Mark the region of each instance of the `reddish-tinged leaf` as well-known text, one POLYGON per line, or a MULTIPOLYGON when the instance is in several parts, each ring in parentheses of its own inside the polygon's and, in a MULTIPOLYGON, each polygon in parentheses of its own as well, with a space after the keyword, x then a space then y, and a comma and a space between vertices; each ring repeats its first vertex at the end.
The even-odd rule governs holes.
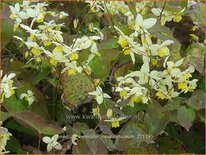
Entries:
POLYGON ((46 123, 47 120, 46 120, 39 115, 38 115, 35 113, 27 111, 23 112, 20 112, 14 113, 13 117, 20 123, 25 126, 31 128, 35 130, 40 134, 52 135, 61 133, 62 131, 62 129, 58 126, 54 124, 50 123, 46 123))

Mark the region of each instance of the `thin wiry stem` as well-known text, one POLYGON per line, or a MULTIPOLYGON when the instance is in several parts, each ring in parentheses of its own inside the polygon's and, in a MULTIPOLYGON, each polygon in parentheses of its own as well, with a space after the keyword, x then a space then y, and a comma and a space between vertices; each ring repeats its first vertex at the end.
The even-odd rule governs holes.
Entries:
POLYGON ((84 17, 82 21, 78 27, 77 31, 77 35, 72 45, 72 50, 78 38, 78 35, 81 28, 88 15, 90 14, 90 11, 94 6, 96 2, 95 0, 94 2, 90 8, 88 12, 84 17))
POLYGON ((39 132, 38 141, 38 150, 40 150, 41 142, 41 134, 39 132))
POLYGON ((163 7, 160 13, 160 17, 159 17, 161 21, 162 15, 166 5, 166 1, 164 1, 163 7))
POLYGON ((116 35, 118 35, 114 26, 115 26, 113 19, 107 7, 105 2, 103 2, 109 16, 112 24, 112 26, 115 31, 116 35))

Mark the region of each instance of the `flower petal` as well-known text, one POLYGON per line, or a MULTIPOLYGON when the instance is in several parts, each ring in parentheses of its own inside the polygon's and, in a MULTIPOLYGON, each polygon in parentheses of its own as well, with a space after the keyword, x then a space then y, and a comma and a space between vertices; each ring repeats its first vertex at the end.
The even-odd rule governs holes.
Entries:
POLYGON ((27 96, 28 96, 28 95, 24 93, 20 95, 20 99, 22 99, 27 96))
POLYGON ((57 150, 61 150, 62 149, 62 145, 59 143, 58 143, 53 147, 57 150))
POLYGON ((103 96, 101 95, 97 96, 96 95, 96 100, 98 104, 101 104, 103 101, 103 96))
POLYGON ((19 17, 22 19, 28 19, 29 17, 27 13, 22 11, 20 12, 19 13, 19 17))
POLYGON ((106 98, 111 98, 108 94, 104 93, 103 96, 106 98))
POLYGON ((135 56, 133 52, 130 52, 130 54, 133 64, 135 63, 135 56))
POLYGON ((175 42, 172 40, 167 40, 165 41, 160 45, 163 46, 167 46, 175 42))
POLYGON ((175 63, 175 67, 179 67, 183 62, 184 58, 183 58, 179 60, 175 63))
POLYGON ((42 138, 43 142, 47 143, 47 144, 51 142, 51 138, 46 136, 42 138))
POLYGON ((10 80, 16 76, 16 74, 14 73, 10 73, 7 78, 9 80, 10 80))
POLYGON ((36 15, 37 15, 35 10, 30 8, 29 8, 25 11, 27 11, 28 16, 32 18, 36 17, 36 15))
POLYGON ((57 133, 56 136, 55 134, 52 138, 52 141, 57 141, 59 136, 58 135, 57 133))
POLYGON ((142 27, 145 29, 148 29, 152 27, 156 24, 157 19, 153 18, 148 18, 149 19, 145 19, 143 22, 143 23, 142 27))
POLYGON ((141 14, 137 14, 136 19, 136 23, 137 25, 141 25, 143 22, 143 18, 141 14))
POLYGON ((50 152, 51 151, 53 146, 52 143, 49 143, 47 146, 47 151, 50 152))
POLYGON ((153 44, 155 45, 151 45, 149 48, 151 51, 151 55, 155 56, 159 54, 158 53, 157 50, 161 47, 157 44, 153 44))
POLYGON ((152 8, 151 10, 154 15, 156 16, 160 16, 161 10, 158 8, 152 8))

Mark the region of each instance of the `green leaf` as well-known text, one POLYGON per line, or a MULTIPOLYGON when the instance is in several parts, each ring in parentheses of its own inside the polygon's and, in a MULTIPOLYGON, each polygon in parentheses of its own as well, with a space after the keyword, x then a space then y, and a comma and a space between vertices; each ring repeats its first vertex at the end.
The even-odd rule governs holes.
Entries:
POLYGON ((198 84, 198 88, 203 91, 205 91, 205 84, 204 77, 201 78, 203 79, 199 79, 198 84))
POLYGON ((178 43, 178 40, 174 38, 172 33, 170 29, 164 26, 161 26, 161 25, 160 21, 157 21, 155 25, 151 28, 148 30, 152 35, 153 33, 153 36, 163 41, 168 40, 173 40, 175 45, 176 44, 178 43))
POLYGON ((105 125, 101 124, 100 126, 99 124, 99 127, 102 132, 103 133, 107 135, 115 135, 113 133, 107 125, 105 125))
POLYGON ((120 25, 120 23, 118 22, 114 25, 117 27, 126 35, 128 36, 133 33, 133 30, 131 29, 127 26, 120 25))
POLYGON ((88 125, 84 123, 77 122, 73 124, 73 129, 72 127, 73 133, 79 134, 77 135, 81 135, 81 132, 85 130, 89 129, 88 125))
MULTIPOLYGON (((114 102, 112 100, 108 99, 104 99, 104 102, 103 103, 99 105, 100 112, 101 114, 105 114, 106 115, 108 109, 109 109, 110 107, 111 109, 114 104, 114 102)), ((95 104, 93 104, 93 108, 96 108, 98 106, 95 104)))
POLYGON ((204 27, 205 23, 205 7, 204 3, 201 2, 197 3, 195 6, 194 4, 194 8, 189 11, 191 18, 192 16, 193 21, 197 22, 199 26, 200 25, 202 27, 204 27))
POLYGON ((96 147, 96 145, 99 140, 100 139, 94 136, 98 136, 95 131, 91 129, 86 129, 88 130, 83 130, 82 132, 85 137, 84 139, 85 139, 88 146, 92 153, 95 154, 96 150, 97 145, 96 147))
POLYGON ((182 126, 187 130, 189 131, 190 126, 191 128, 192 123, 195 118, 195 111, 191 108, 187 108, 184 106, 182 106, 178 108, 177 113, 177 117, 180 124, 182 126))
POLYGON ((136 8, 136 7, 135 3, 130 2, 128 3, 127 4, 129 8, 129 9, 133 15, 135 17, 137 13, 136 8))
POLYGON ((107 148, 103 143, 104 142, 102 142, 98 140, 96 144, 93 146, 89 147, 86 141, 87 140, 80 139, 82 140, 77 141, 77 145, 73 145, 72 149, 72 153, 75 154, 106 154, 108 153, 107 148))
POLYGON ((147 109, 145 108, 149 107, 145 104, 134 104, 134 107, 128 106, 126 106, 122 108, 122 112, 126 115, 135 115, 138 111, 142 111, 147 109))
POLYGON ((14 33, 13 31, 13 27, 11 23, 9 23, 9 21, 5 19, 2 19, 1 22, 1 31, 2 29, 1 34, 1 40, 2 38, 1 43, 2 47, 5 47, 12 37, 14 33))
POLYGON ((176 111, 170 111, 169 114, 169 122, 173 122, 178 124, 179 123, 178 120, 176 111))
POLYGON ((57 87, 59 85, 60 81, 57 79, 50 79, 48 80, 52 85, 53 87, 57 87))
POLYGON ((14 72, 22 71, 24 64, 19 61, 15 60, 11 61, 13 62, 9 62, 8 70, 11 72, 13 72, 16 71, 14 72))
POLYGON ((162 108, 165 112, 168 111, 173 111, 178 109, 181 105, 181 104, 185 102, 185 99, 183 98, 176 97, 178 98, 174 98, 171 102, 170 99, 167 104, 162 107, 162 108))
POLYGON ((109 65, 104 62, 101 58, 102 57, 96 56, 95 56, 93 60, 90 61, 89 66, 90 66, 92 70, 92 74, 91 75, 93 78, 102 79, 103 81, 107 79, 108 75, 109 75, 110 69, 109 65))
POLYGON ((38 74, 34 77, 33 82, 35 84, 40 83, 38 82, 46 78, 49 73, 51 73, 51 69, 49 63, 45 61, 44 60, 39 71, 38 70, 38 74))
MULTIPOLYGON (((22 111, 26 110, 34 112, 40 115, 45 118, 49 118, 49 114, 46 103, 47 103, 47 102, 43 94, 35 87, 28 82, 26 81, 21 81, 21 84, 23 84, 23 86, 16 90, 16 94, 18 99, 18 102, 21 102, 22 106, 24 106, 24 108, 22 108, 22 110, 15 111, 15 112, 22 111), (32 90, 30 91, 34 92, 34 95, 37 101, 33 103, 29 108, 28 105, 28 104, 26 100, 22 99, 21 101, 20 96, 23 93, 27 93, 27 90, 32 90)), ((12 106, 15 106, 15 103, 13 103, 14 105, 12 106)), ((18 106, 20 106, 19 104, 18 106)))
POLYGON ((108 153, 107 148, 104 144, 101 139, 101 137, 100 137, 96 134, 94 130, 90 129, 86 129, 88 130, 83 130, 82 132, 84 135, 83 139, 82 139, 78 141, 77 140, 77 145, 74 145, 72 149, 72 153, 75 154, 102 154, 106 154, 108 153))
POLYGON ((106 50, 111 49, 117 48, 120 46, 116 43, 118 42, 118 38, 115 38, 111 36, 108 40, 105 41, 98 44, 97 43, 98 50, 103 50, 108 49, 106 50))
POLYGON ((153 139, 152 135, 147 134, 142 128, 142 126, 141 124, 136 122, 134 120, 130 121, 126 124, 123 127, 117 135, 123 138, 117 138, 115 141, 115 143, 117 150, 122 151, 124 151, 130 148, 136 148, 142 144, 146 144, 145 143, 149 144, 154 142, 153 139), (144 138, 142 137, 143 135, 145 136, 144 138))
POLYGON ((6 120, 10 117, 12 117, 10 116, 12 115, 7 112, 1 111, 1 121, 5 121, 6 120))
POLYGON ((188 5, 188 1, 182 1, 181 0, 180 5, 182 8, 186 8, 188 5))
POLYGON ((23 133, 28 136, 36 136, 37 134, 35 130, 28 128, 23 127, 23 126, 13 119, 9 119, 7 123, 6 122, 6 127, 10 129, 15 130, 17 132, 23 133))
POLYGON ((101 60, 102 58, 103 65, 110 66, 111 66, 112 61, 113 61, 118 57, 121 52, 122 51, 120 51, 116 49, 103 49, 105 50, 101 50, 99 51, 101 55, 101 60))
POLYGON ((79 65, 80 64, 81 64, 87 60, 91 52, 87 49, 85 49, 81 50, 81 52, 79 53, 79 57, 77 61, 79 65))
POLYGON ((3 104, 3 108, 4 106, 6 110, 10 113, 18 112, 20 111, 24 111, 26 109, 26 105, 22 103, 24 102, 21 100, 17 100, 17 99, 14 95, 9 98, 5 98, 3 104))
POLYGON ((113 78, 118 77, 124 76, 129 73, 129 71, 133 70, 134 68, 134 66, 131 61, 128 61, 128 62, 121 64, 120 64, 114 68, 112 72, 113 72, 115 77, 113 78))
MULTIPOLYGON (((117 150, 116 149, 116 148, 112 139, 108 137, 109 138, 103 138, 101 139, 105 146, 111 151, 117 150)), ((103 136, 105 135, 101 135, 99 136, 103 136)))
POLYGON ((23 151, 20 144, 17 139, 13 136, 12 137, 11 135, 10 140, 9 139, 6 146, 6 150, 10 150, 12 153, 23 153, 23 151))
POLYGON ((145 123, 147 123, 149 131, 149 133, 153 135, 157 135, 161 133, 166 127, 166 126, 169 122, 169 114, 168 112, 162 113, 158 112, 160 113, 155 113, 157 114, 153 113, 147 114, 145 118, 145 123))
POLYGON ((46 123, 49 121, 47 120, 46 120, 39 115, 35 113, 27 111, 23 112, 20 112, 14 113, 13 117, 21 124, 26 127, 29 128, 33 129, 38 132, 38 134, 52 135, 56 134, 60 134, 62 131, 62 129, 58 126, 54 124, 50 123, 46 123))
POLYGON ((161 149, 161 153, 166 154, 172 154, 185 153, 186 149, 185 151, 183 143, 179 140, 177 139, 173 139, 168 137, 160 137, 159 139, 158 137, 158 142, 159 146, 161 149))
POLYGON ((201 109, 203 110, 198 111, 198 115, 201 121, 205 123, 205 110, 201 109))
POLYGON ((189 106, 196 110, 204 109, 205 107, 205 101, 204 103, 205 99, 205 93, 203 91, 199 90, 197 90, 197 92, 196 90, 188 100, 188 102, 187 102, 189 106))
POLYGON ((159 153, 156 145, 154 144, 143 144, 135 148, 129 148, 124 152, 127 154, 158 154, 159 153))
POLYGON ((204 70, 204 56, 205 50, 203 45, 201 44, 194 44, 190 45, 186 50, 187 52, 187 55, 185 63, 193 65, 198 72, 202 74, 204 70))
POLYGON ((64 97, 65 99, 68 103, 68 105, 75 106, 80 105, 78 104, 83 103, 84 99, 88 96, 88 92, 90 92, 94 90, 94 85, 91 81, 91 80, 86 74, 82 73, 79 73, 73 76, 69 76, 66 74, 65 74, 62 76, 63 82, 62 84, 64 92, 64 97))
MULTIPOLYGON (((179 2, 176 3, 174 2, 173 5, 166 5, 164 9, 165 9, 165 11, 170 11, 170 12, 178 12, 181 11, 181 9, 179 6, 181 4, 179 2), (175 3, 175 4, 174 3, 175 3)), ((163 4, 163 3, 162 3, 163 4)), ((171 4, 171 3, 170 3, 171 4)))
POLYGON ((86 142, 86 141, 82 139, 82 140, 77 141, 77 145, 73 145, 72 149, 72 153, 75 154, 87 154, 92 153, 89 148, 89 147, 86 142))
POLYGON ((166 127, 166 126, 169 122, 169 115, 168 111, 164 111, 166 110, 162 107, 161 106, 157 101, 153 101, 153 103, 147 108, 147 112, 145 118, 145 123, 147 124, 149 131, 149 133, 155 136, 156 136, 162 132, 166 127))
POLYGON ((55 104, 55 116, 59 124, 68 124, 68 123, 70 124, 75 121, 75 117, 73 113, 65 108, 63 107, 66 106, 61 103, 58 104, 55 104))

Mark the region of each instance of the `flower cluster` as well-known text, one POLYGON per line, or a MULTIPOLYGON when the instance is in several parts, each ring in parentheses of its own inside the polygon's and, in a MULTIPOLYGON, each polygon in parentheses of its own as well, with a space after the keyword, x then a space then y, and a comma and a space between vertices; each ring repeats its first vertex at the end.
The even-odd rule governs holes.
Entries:
MULTIPOLYGON (((130 32, 126 32, 121 28, 120 24, 113 23, 114 29, 117 33, 119 47, 124 55, 129 55, 134 65, 137 61, 137 57, 142 59, 141 69, 136 68, 136 70, 129 73, 124 76, 116 78, 118 84, 113 87, 113 92, 118 93, 119 94, 117 104, 124 100, 128 101, 128 105, 132 106, 136 103, 141 103, 148 104, 154 98, 162 100, 166 99, 170 100, 176 97, 181 93, 185 93, 193 91, 196 87, 197 79, 191 80, 192 74, 195 70, 193 66, 189 66, 185 71, 181 67, 183 59, 176 62, 169 60, 172 51, 170 47, 175 42, 172 40, 162 40, 154 36, 153 35, 150 30, 157 24, 157 18, 149 18, 148 16, 144 16, 148 10, 146 6, 149 2, 143 2, 135 3, 135 7, 137 14, 131 12, 131 8, 124 2, 112 2, 90 1, 86 1, 90 6, 90 11, 99 13, 101 14, 108 13, 112 16, 120 15, 124 18, 130 32)), ((14 37, 26 45, 29 51, 25 52, 25 58, 29 58, 29 61, 33 61, 38 64, 42 61, 48 61, 52 67, 54 71, 60 70, 61 74, 65 73, 69 76, 71 76, 84 72, 88 75, 90 75, 92 71, 89 64, 95 56, 100 56, 97 45, 97 43, 104 39, 102 32, 91 23, 88 26, 89 31, 94 35, 88 35, 78 36, 70 43, 66 44, 61 30, 66 24, 57 22, 64 17, 68 16, 68 14, 64 12, 57 13, 46 10, 47 3, 38 3, 34 4, 29 2, 23 2, 22 4, 16 3, 14 7, 10 7, 11 11, 11 19, 15 21, 16 27, 18 26, 28 33, 28 37, 26 39, 16 36, 14 37), (80 53, 85 50, 89 52, 88 57, 83 62, 79 62, 80 53), (30 18, 33 20, 29 26, 25 25, 22 21, 30 18), (47 21, 46 16, 50 17, 51 21, 47 21)), ((151 8, 152 13, 159 18, 162 25, 171 20, 178 22, 183 18, 181 16, 185 9, 175 12, 171 12, 159 9, 160 8, 151 8)), ((93 109, 93 114, 100 116, 100 110, 98 106, 103 103, 105 98, 111 98, 108 94, 104 93, 100 85, 97 85, 95 91, 90 92, 87 94, 93 96, 98 104, 97 108, 93 109)), ((57 141, 59 135, 55 135, 51 138, 46 137, 42 140, 48 144, 47 149, 49 152, 52 148, 61 149, 60 145, 57 141)), ((112 127, 119 127, 119 121, 125 120, 123 118, 114 117, 112 109, 108 109, 107 115, 108 120, 103 120, 112 123, 112 127)), ((27 100, 30 106, 35 100, 32 92, 28 90, 27 94, 22 94, 20 98, 27 100)), ((14 88, 11 83, 4 91, 6 97, 11 96, 14 88)), ((73 20, 73 25, 75 29, 80 25, 81 25, 79 19, 73 20)), ((6 77, 8 82, 12 77, 6 77)), ((74 140, 78 137, 74 136, 74 140)))
POLYGON ((111 122, 112 126, 112 128, 115 128, 120 127, 120 123, 119 122, 125 119, 125 117, 113 118, 113 117, 108 120, 103 120, 106 122, 111 122))
POLYGON ((145 48, 138 43, 134 41, 134 38, 132 33, 130 36, 125 35, 119 28, 115 27, 115 28, 120 34, 118 42, 121 47, 122 47, 122 51, 123 51, 125 55, 130 55, 132 62, 135 63, 135 54, 146 55, 145 48))
POLYGON ((96 86, 96 90, 92 92, 89 92, 89 95, 95 96, 95 98, 98 104, 104 103, 103 102, 104 98, 111 98, 108 94, 104 93, 103 94, 102 88, 98 86, 97 88, 96 86))
POLYGON ((148 46, 153 44, 152 43, 151 38, 149 33, 150 32, 146 31, 155 25, 157 20, 154 18, 149 18, 144 20, 141 14, 137 14, 135 21, 135 23, 133 23, 133 30, 134 32, 130 34, 130 36, 125 35, 119 28, 115 27, 115 28, 119 33, 120 34, 118 42, 122 48, 122 52, 123 51, 125 55, 130 55, 133 63, 135 63, 135 54, 145 55, 149 55, 149 53, 147 51, 148 46), (139 36, 141 37, 141 42, 136 42, 136 37, 140 37, 139 36))
MULTIPOLYGON (((62 150, 62 145, 57 141, 61 141, 58 139, 64 139, 65 137, 65 136, 61 134, 61 135, 56 134, 51 137, 45 136, 42 138, 42 140, 43 142, 47 144, 47 151, 49 152, 53 150, 62 150)), ((73 134, 70 138, 71 142, 73 145, 77 145, 76 141, 78 141, 79 137, 77 134, 73 134)), ((63 129, 64 133, 66 131, 66 127, 64 127, 63 129)))
POLYGON ((84 2, 89 3, 92 12, 101 13, 107 12, 107 9, 111 15, 118 14, 123 13, 121 14, 127 15, 127 13, 131 14, 130 13, 128 5, 124 4, 126 3, 121 1, 117 2, 116 1, 112 2, 108 2, 98 1, 95 2, 93 1, 88 0, 84 2))
MULTIPOLYGON (((65 44, 64 45, 64 40, 62 34, 61 28, 64 27, 64 23, 59 23, 61 24, 56 23, 57 19, 61 19, 69 15, 63 11, 58 14, 54 13, 56 12, 46 11, 45 5, 46 6, 49 4, 41 3, 37 3, 35 6, 30 3, 25 3, 28 5, 16 3, 15 7, 11 7, 11 17, 14 14, 19 17, 19 12, 22 14, 27 8, 27 13, 34 11, 40 7, 41 12, 44 16, 49 15, 47 16, 52 16, 52 20, 48 22, 43 17, 40 23, 36 16, 30 17, 33 18, 32 23, 30 26, 25 25, 20 22, 17 24, 29 34, 29 37, 25 40, 17 36, 13 36, 17 39, 23 42, 31 52, 25 52, 25 58, 30 57, 31 59, 29 61, 35 60, 36 62, 40 62, 45 59, 49 61, 51 65, 55 68, 59 65, 62 69, 61 73, 67 72, 69 76, 75 75, 77 71, 80 73, 84 70, 91 70, 88 65, 88 64, 96 55, 100 55, 98 51, 96 41, 103 39, 103 34, 97 28, 93 27, 93 32, 98 33, 98 35, 92 36, 83 36, 79 38, 75 38, 70 46, 65 44), (79 52, 86 49, 90 49, 90 54, 87 60, 81 64, 78 64, 79 52), (37 26, 33 26, 35 22, 39 25, 37 26), (16 8, 18 11, 14 12, 14 8, 16 8)), ((17 22, 17 18, 11 18, 13 19, 17 22)), ((28 18, 22 18, 22 20, 28 18)))
POLYGON ((3 101, 4 96, 6 98, 8 98, 14 94, 15 92, 14 90, 17 88, 13 86, 14 81, 12 79, 17 75, 14 73, 10 73, 9 75, 5 75, 3 78, 3 73, 4 72, 0 71, 0 75, 1 81, 0 86, 1 100, 3 101))
POLYGON ((117 78, 118 84, 118 86, 114 88, 114 91, 119 93, 119 94, 121 98, 118 102, 122 101, 121 100, 121 99, 128 100, 129 100, 129 105, 134 106, 134 103, 141 103, 139 102, 147 103, 149 99, 149 90, 145 87, 143 85, 147 84, 149 80, 149 61, 148 57, 143 56, 143 60, 144 64, 142 66, 140 71, 135 71, 128 74, 124 77, 119 77, 117 78), (134 79, 138 76, 138 80, 134 79))
POLYGON ((59 137, 59 135, 55 134, 57 135, 55 135, 51 137, 45 136, 44 138, 43 136, 43 140, 42 138, 43 142, 47 144, 47 150, 49 153, 52 149, 61 150, 62 149, 62 145, 57 141, 59 137))
POLYGON ((34 94, 31 90, 27 90, 27 93, 23 93, 20 95, 20 99, 25 99, 28 103, 28 107, 30 107, 36 99, 34 96, 34 94))
POLYGON ((1 127, 0 130, 0 145, 1 143, 0 148, 0 154, 10 153, 8 152, 10 151, 6 151, 5 148, 7 144, 7 141, 11 139, 9 138, 13 135, 10 133, 9 133, 7 128, 3 127, 1 127))
MULTIPOLYGON (((92 1, 88 0, 87 3, 89 3, 91 11, 97 13, 98 13, 99 16, 102 16, 104 12, 105 13, 108 13, 112 15, 120 15, 124 17, 126 17, 127 23, 130 27, 134 26, 135 20, 134 16, 129 7, 125 2, 121 1, 101 2, 103 1, 92 1)), ((143 16, 148 10, 149 9, 145 6, 148 5, 149 1, 145 1, 143 2, 136 2, 135 5, 135 9, 137 13, 141 13, 143 16)))
POLYGON ((32 21, 30 27, 32 27, 33 23, 36 22, 40 23, 44 21, 45 16, 48 14, 52 15, 54 17, 58 17, 60 19, 64 18, 64 17, 69 15, 64 12, 61 12, 57 14, 55 12, 47 11, 46 10, 46 6, 48 6, 48 4, 47 3, 43 3, 31 4, 31 2, 29 1, 23 1, 22 4, 16 3, 14 7, 12 6, 10 6, 11 14, 10 13, 10 18, 15 21, 14 28, 15 31, 21 23, 25 20, 31 18, 32 18, 32 21))
MULTIPOLYGON (((194 67, 190 65, 186 70, 181 71, 181 66, 184 60, 182 59, 176 62, 170 61, 168 60, 171 55, 170 46, 175 42, 172 40, 161 40, 157 38, 155 42, 152 38, 156 38, 148 31, 157 23, 157 18, 150 18, 144 19, 142 15, 145 15, 147 11, 148 11, 146 5, 151 2, 139 2, 135 3, 135 8, 137 13, 136 17, 131 11, 127 4, 124 2, 95 2, 89 1, 92 12, 102 12, 100 15, 104 13, 108 13, 111 15, 121 15, 121 17, 125 17, 129 27, 132 31, 129 35, 124 33, 120 26, 114 25, 115 29, 119 35, 118 43, 122 49, 123 55, 129 55, 134 65, 138 55, 142 57, 143 63, 140 70, 134 71, 128 74, 123 77, 117 77, 117 86, 113 87, 113 91, 118 93, 120 98, 117 100, 117 104, 123 100, 129 101, 127 105, 134 106, 134 103, 141 103, 148 104, 151 98, 164 99, 170 99, 177 97, 181 93, 186 93, 189 91, 193 91, 196 87, 197 79, 191 80, 192 75, 190 74, 194 72, 194 67), (164 66, 158 66, 163 62, 164 60, 164 66)), ((151 10, 153 14, 159 18, 162 26, 168 21, 180 22, 185 8, 179 11, 171 11, 162 10, 158 8, 152 8, 151 10)), ((98 89, 94 92, 90 93, 90 95, 94 95, 98 103, 101 104, 104 98, 108 98, 108 96, 103 96, 104 93, 98 89)), ((112 118, 111 116, 107 122, 113 122, 112 125, 114 127, 119 127, 119 122, 118 118, 112 118)), ((98 107, 93 110, 93 114, 98 116, 101 114, 98 107)))
POLYGON ((161 17, 161 25, 165 25, 165 23, 173 20, 175 22, 180 22, 182 19, 182 13, 184 12, 185 8, 181 10, 176 12, 172 11, 166 11, 159 8, 154 8, 151 10, 154 15, 158 17, 162 16, 161 17))
POLYGON ((123 100, 129 99, 129 100, 128 104, 133 106, 135 102, 136 103, 148 103, 149 99, 151 99, 151 92, 155 90, 155 96, 159 99, 167 99, 171 100, 173 98, 177 97, 181 93, 193 92, 197 85, 196 86, 197 79, 190 80, 191 76, 192 77, 191 73, 195 71, 194 67, 190 65, 187 69, 183 71, 179 68, 182 64, 183 63, 183 59, 180 60, 174 63, 175 62, 169 61, 165 61, 164 65, 165 69, 163 71, 159 71, 155 70, 150 71, 149 60, 149 59, 143 56, 143 62, 144 62, 140 70, 141 71, 135 71, 128 74, 124 77, 117 77, 118 85, 114 90, 119 93, 119 95, 123 100), (146 86, 148 87, 143 87, 146 86))

